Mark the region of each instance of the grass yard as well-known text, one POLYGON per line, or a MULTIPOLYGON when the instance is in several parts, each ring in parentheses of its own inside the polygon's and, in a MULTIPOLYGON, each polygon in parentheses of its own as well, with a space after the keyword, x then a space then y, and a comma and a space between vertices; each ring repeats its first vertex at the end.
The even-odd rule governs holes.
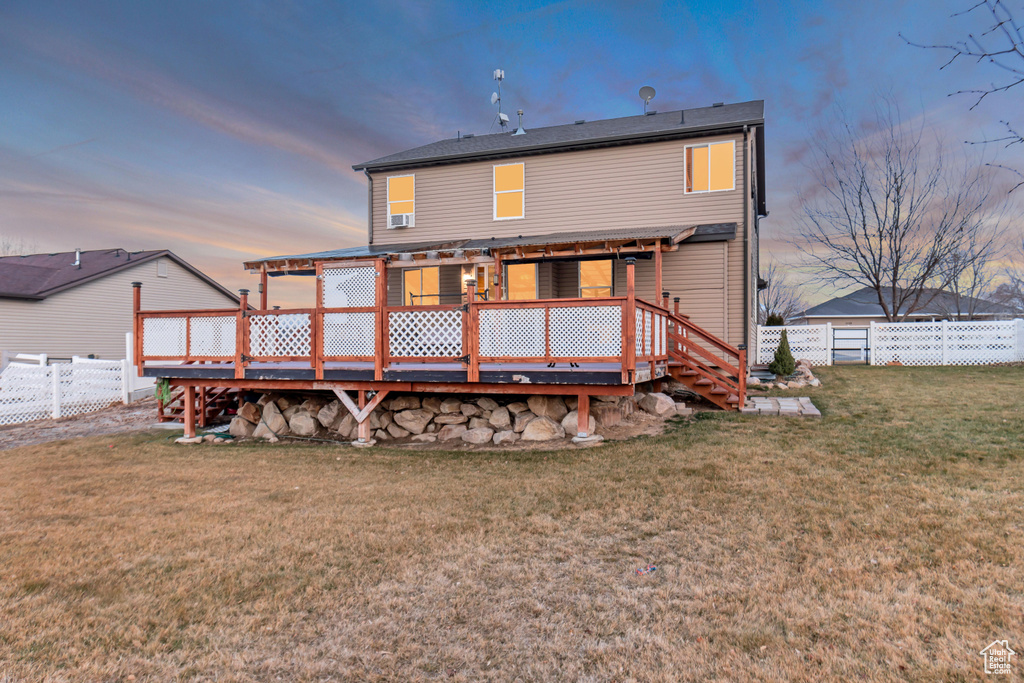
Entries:
POLYGON ((41 680, 382 680, 423 681, 985 680, 980 650, 997 637, 1024 653, 1024 368, 841 368, 819 370, 826 386, 808 391, 826 415, 821 421, 716 414, 676 425, 667 434, 585 450, 477 453, 289 445, 173 446, 163 433, 85 439, 0 451, 0 681, 41 680), (638 577, 632 571, 650 562, 658 571, 638 577))

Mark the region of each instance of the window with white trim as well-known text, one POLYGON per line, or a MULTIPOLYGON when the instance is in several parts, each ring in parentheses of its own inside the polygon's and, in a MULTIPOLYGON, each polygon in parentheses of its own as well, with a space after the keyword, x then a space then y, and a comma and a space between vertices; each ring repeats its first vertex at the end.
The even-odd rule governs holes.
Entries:
POLYGON ((503 220, 522 219, 525 214, 525 172, 523 163, 497 165, 493 166, 493 194, 494 220, 503 220))
POLYGON ((415 175, 406 175, 404 176, 393 176, 387 178, 387 202, 388 210, 387 215, 388 219, 387 228, 405 227, 414 225, 415 175))
POLYGON ((731 190, 735 189, 735 141, 725 141, 723 142, 686 146, 684 154, 685 193, 701 193, 731 190))

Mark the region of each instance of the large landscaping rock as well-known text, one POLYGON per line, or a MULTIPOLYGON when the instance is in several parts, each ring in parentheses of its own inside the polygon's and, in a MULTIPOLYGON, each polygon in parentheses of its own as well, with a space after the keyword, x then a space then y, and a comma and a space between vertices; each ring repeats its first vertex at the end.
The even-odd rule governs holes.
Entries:
POLYGON ((237 415, 240 417, 255 425, 260 421, 261 413, 260 406, 254 403, 249 402, 245 402, 238 408, 237 415))
POLYGON ((662 418, 671 416, 676 414, 675 403, 672 398, 662 393, 652 393, 644 396, 640 401, 640 407, 646 412, 662 418))
POLYGON ((454 398, 447 398, 442 401, 440 407, 441 413, 456 413, 460 412, 462 404, 461 400, 454 398))
POLYGON ((460 424, 449 424, 442 427, 437 436, 439 441, 448 441, 460 438, 463 433, 467 431, 466 425, 460 424))
POLYGON ((602 402, 592 405, 590 410, 591 416, 597 423, 604 427, 614 426, 620 424, 622 420, 622 409, 616 404, 602 402))
POLYGON ((467 422, 468 418, 464 415, 460 413, 443 413, 434 417, 433 420, 436 424, 445 425, 459 424, 467 422))
POLYGON ((488 397, 482 397, 477 400, 478 406, 485 411, 493 411, 497 409, 499 405, 496 401, 488 397))
POLYGON ((464 403, 459 407, 462 414, 469 417, 479 416, 483 412, 479 406, 469 403, 464 403))
POLYGON ((344 415, 339 415, 339 419, 337 419, 333 427, 343 438, 353 438, 357 435, 358 424, 354 416, 346 410, 344 415))
POLYGON ((420 398, 416 396, 400 396, 392 400, 389 406, 389 410, 396 413, 403 410, 417 409, 420 408, 420 398))
POLYGON ((429 410, 417 409, 412 409, 394 413, 394 421, 401 427, 414 434, 420 434, 424 432, 433 415, 429 410))
POLYGON ((507 408, 512 415, 517 415, 528 410, 529 406, 523 402, 513 402, 508 405, 507 408))
POLYGON ((244 438, 251 437, 253 434, 256 427, 253 423, 239 416, 235 416, 231 421, 229 428, 229 434, 235 437, 244 438))
POLYGON ((394 422, 388 426, 386 431, 392 436, 396 438, 403 438, 409 436, 411 432, 403 428, 396 422, 394 422))
POLYGON ((442 399, 437 396, 430 396, 422 399, 421 407, 425 410, 429 410, 433 414, 437 414, 441 412, 442 399))
POLYGON ((483 417, 473 417, 469 419, 468 424, 468 428, 471 430, 479 428, 491 428, 489 421, 483 417))
POLYGON ((516 442, 520 437, 520 435, 511 430, 502 430, 504 431, 497 432, 493 434, 492 441, 495 445, 508 445, 516 442))
POLYGON ((294 435, 307 437, 314 436, 319 432, 321 427, 317 419, 305 409, 299 407, 297 411, 292 415, 289 421, 289 428, 294 435))
MULTIPOLYGON (((578 434, 578 410, 572 410, 561 420, 561 425, 566 433, 574 435, 578 434)), ((593 434, 596 429, 596 421, 593 415, 589 415, 587 434, 593 434)))
POLYGON ((559 396, 539 395, 529 396, 527 403, 531 412, 540 417, 547 417, 556 422, 561 420, 569 412, 563 399, 559 396))
POLYGON ((538 416, 527 424, 522 433, 522 441, 545 441, 557 439, 561 439, 565 437, 565 431, 559 423, 547 417, 538 416))
POLYGON ((511 428, 511 417, 507 407, 499 407, 493 411, 489 419, 489 424, 499 431, 511 428))
POLYGON ((461 439, 467 443, 480 444, 489 443, 494 433, 493 430, 487 427, 481 427, 479 428, 469 429, 461 434, 461 439))
POLYGON ((411 440, 417 442, 433 442, 437 441, 437 434, 425 433, 412 436, 411 440))
POLYGON ((331 429, 337 420, 341 411, 348 412, 346 408, 344 408, 339 400, 333 400, 326 405, 317 413, 317 418, 321 425, 327 429, 331 429))
POLYGON ((309 397, 300 404, 302 408, 308 411, 312 416, 316 417, 321 409, 331 401, 323 397, 315 396, 317 397, 309 397))
POLYGON ((518 433, 523 432, 527 425, 537 417, 536 415, 529 411, 519 412, 515 417, 513 430, 518 433))
POLYGON ((269 439, 276 436, 284 436, 289 434, 288 424, 277 405, 269 401, 263 409, 260 423, 256 427, 252 435, 257 438, 265 438, 269 439))

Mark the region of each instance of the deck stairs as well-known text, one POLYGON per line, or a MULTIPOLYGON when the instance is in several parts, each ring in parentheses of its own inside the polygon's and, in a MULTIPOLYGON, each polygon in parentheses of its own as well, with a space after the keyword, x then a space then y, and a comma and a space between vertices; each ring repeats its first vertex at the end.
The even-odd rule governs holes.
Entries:
MULTIPOLYGON (((196 392, 197 404, 196 408, 197 422, 200 426, 205 426, 214 422, 218 418, 226 415, 229 408, 237 404, 238 390, 234 388, 212 387, 205 387, 196 392), (203 405, 205 410, 199 411, 199 405, 203 405)), ((184 423, 184 388, 179 388, 172 392, 167 404, 161 403, 158 399, 158 422, 184 423)))
POLYGON ((746 361, 745 350, 731 345, 689 321, 688 316, 673 314, 669 316, 668 375, 683 384, 695 393, 709 402, 725 410, 738 410, 743 407, 746 397, 746 361))

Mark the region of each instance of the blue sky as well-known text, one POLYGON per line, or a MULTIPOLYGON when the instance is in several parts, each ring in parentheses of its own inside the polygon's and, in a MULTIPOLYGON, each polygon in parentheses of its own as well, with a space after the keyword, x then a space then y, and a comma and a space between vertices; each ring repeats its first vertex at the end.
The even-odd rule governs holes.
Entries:
MULTIPOLYGON (((494 118, 492 69, 505 69, 504 109, 524 108, 526 127, 635 114, 643 110, 636 90, 647 83, 659 91, 651 106, 659 111, 748 99, 766 100, 769 206, 764 250, 791 261, 793 250, 782 242, 799 208, 795 193, 812 182, 806 165, 810 134, 829 121, 838 100, 856 117, 867 116, 878 93, 892 91, 913 115, 922 115, 953 143, 999 133, 998 120, 1021 110, 1021 92, 1011 92, 969 113, 971 99, 947 94, 989 82, 998 75, 967 63, 941 72, 942 54, 906 46, 898 32, 924 42, 946 42, 986 27, 983 18, 950 18, 972 1, 861 2, 524 3, 364 2, 8 2, 0 4, 0 232, 32 243, 41 251, 118 247, 133 249, 169 248, 234 289, 255 283, 240 267, 243 258, 357 245, 365 238, 366 182, 350 165, 461 132, 487 133, 494 118)), ((307 303, 304 293, 285 287, 279 303, 307 303)), ((1000 152, 1000 160, 1023 167, 1022 152, 1000 152)))

